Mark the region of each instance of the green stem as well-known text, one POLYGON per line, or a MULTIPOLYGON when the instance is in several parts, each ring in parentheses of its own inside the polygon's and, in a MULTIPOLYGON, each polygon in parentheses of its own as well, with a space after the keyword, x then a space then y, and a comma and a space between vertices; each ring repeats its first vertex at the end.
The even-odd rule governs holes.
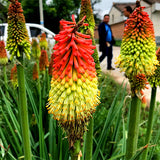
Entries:
POLYGON ((73 150, 71 152, 71 160, 80 160, 80 155, 79 154, 81 150, 81 144, 80 140, 77 140, 74 144, 73 150))
POLYGON ((139 98, 135 95, 132 98, 130 113, 129 121, 128 134, 127 144, 126 151, 126 160, 128 160, 135 154, 137 149, 137 145, 139 129, 140 114, 141 102, 139 98))
POLYGON ((46 74, 47 86, 47 94, 49 92, 50 88, 50 78, 48 72, 48 68, 46 68, 46 74))
POLYGON ((5 89, 6 96, 9 97, 8 90, 7 92, 8 85, 8 81, 6 71, 6 65, 4 65, 3 68, 4 79, 5 89))
POLYGON ((44 155, 45 155, 44 150, 44 138, 43 127, 42 112, 42 97, 41 90, 40 77, 39 62, 39 60, 35 61, 37 62, 37 66, 38 76, 39 77, 37 80, 38 85, 37 83, 39 98, 39 144, 40 154, 40 158, 43 158, 41 159, 45 158, 44 155))
MULTIPOLYGON (((153 124, 154 111, 156 98, 156 94, 157 88, 155 87, 152 88, 151 99, 150 104, 149 115, 147 129, 147 131, 145 139, 145 144, 149 144, 151 137, 152 130, 153 124)), ((143 152, 142 159, 145 160, 147 159, 148 149, 148 148, 143 152)))
POLYGON ((62 130, 60 126, 58 129, 58 144, 59 156, 59 160, 62 160, 62 153, 63 155, 62 150, 62 130))
POLYGON ((22 133, 23 145, 25 160, 31 160, 31 150, 30 141, 29 130, 28 115, 28 111, 27 102, 25 86, 24 70, 23 63, 23 57, 19 57, 18 59, 20 63, 18 64, 17 65, 18 80, 19 94, 19 103, 20 118, 22 133))
POLYGON ((86 134, 86 143, 85 148, 86 154, 85 158, 86 157, 85 159, 90 160, 92 160, 92 149, 93 145, 92 147, 93 143, 93 124, 94 126, 93 118, 91 118, 90 121, 88 129, 88 132, 86 134))
MULTIPOLYGON (((55 121, 52 117, 52 115, 48 116, 50 117, 49 130, 50 135, 49 136, 49 152, 52 158, 53 159, 57 159, 57 152, 56 137, 56 119, 55 121)), ((62 139, 61 140, 62 142, 62 139)))

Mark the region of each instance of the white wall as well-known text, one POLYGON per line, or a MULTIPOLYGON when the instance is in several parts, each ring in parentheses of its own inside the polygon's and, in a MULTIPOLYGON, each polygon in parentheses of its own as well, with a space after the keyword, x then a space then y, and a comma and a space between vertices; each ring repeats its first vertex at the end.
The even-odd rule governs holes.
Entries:
POLYGON ((155 36, 160 36, 160 12, 159 11, 157 12, 152 13, 152 17, 153 27, 154 25, 155 36))
POLYGON ((120 22, 124 20, 124 17, 122 13, 121 15, 121 13, 117 8, 113 7, 112 7, 109 14, 110 16, 110 20, 109 24, 112 24, 120 22))

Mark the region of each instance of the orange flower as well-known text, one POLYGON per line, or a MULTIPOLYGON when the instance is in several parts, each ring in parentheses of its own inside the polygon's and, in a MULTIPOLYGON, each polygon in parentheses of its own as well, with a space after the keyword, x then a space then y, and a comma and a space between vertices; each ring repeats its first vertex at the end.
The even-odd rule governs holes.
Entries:
POLYGON ((137 96, 142 102, 142 103, 146 104, 146 99, 144 95, 143 89, 148 89, 147 85, 149 84, 147 81, 146 76, 144 74, 141 74, 134 76, 133 81, 130 81, 131 85, 131 88, 133 92, 135 89, 135 93, 137 96))
POLYGON ((14 66, 11 70, 11 74, 10 78, 13 86, 15 87, 13 88, 18 87, 18 83, 17 72, 17 67, 15 63, 14 66))
POLYGON ((35 80, 39 78, 38 73, 37 67, 37 63, 35 63, 33 69, 33 80, 35 80))
POLYGON ((52 73, 53 66, 54 60, 53 62, 54 56, 54 52, 53 54, 52 52, 50 61, 49 66, 48 73, 51 77, 52 73))
POLYGON ((43 71, 47 68, 45 67, 49 67, 49 64, 47 52, 44 50, 42 50, 41 53, 40 59, 39 63, 40 71, 43 71))
POLYGON ((5 44, 4 41, 0 41, 0 64, 5 65, 8 63, 7 53, 5 48, 5 44))

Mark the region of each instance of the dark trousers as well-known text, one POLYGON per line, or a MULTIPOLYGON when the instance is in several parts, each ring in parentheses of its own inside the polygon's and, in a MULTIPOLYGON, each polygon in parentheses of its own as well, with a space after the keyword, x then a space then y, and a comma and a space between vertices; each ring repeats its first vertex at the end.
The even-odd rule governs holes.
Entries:
POLYGON ((112 44, 110 47, 106 47, 106 49, 102 50, 102 54, 99 58, 99 59, 101 63, 106 56, 107 56, 107 69, 111 69, 112 65, 112 60, 113 56, 112 49, 112 44))

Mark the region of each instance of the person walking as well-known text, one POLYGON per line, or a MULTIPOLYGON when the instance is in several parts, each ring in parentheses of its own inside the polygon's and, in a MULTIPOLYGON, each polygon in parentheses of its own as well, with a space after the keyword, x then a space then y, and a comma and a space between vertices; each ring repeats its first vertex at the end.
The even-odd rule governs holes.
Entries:
POLYGON ((108 24, 109 20, 109 15, 107 14, 105 14, 103 20, 103 22, 98 26, 99 40, 99 49, 102 53, 102 54, 99 58, 99 59, 101 63, 106 56, 107 56, 107 69, 110 70, 114 70, 114 68, 112 66, 112 62, 113 54, 112 52, 113 48, 112 50, 113 46, 112 48, 113 43, 115 43, 112 33, 110 25, 108 24))

